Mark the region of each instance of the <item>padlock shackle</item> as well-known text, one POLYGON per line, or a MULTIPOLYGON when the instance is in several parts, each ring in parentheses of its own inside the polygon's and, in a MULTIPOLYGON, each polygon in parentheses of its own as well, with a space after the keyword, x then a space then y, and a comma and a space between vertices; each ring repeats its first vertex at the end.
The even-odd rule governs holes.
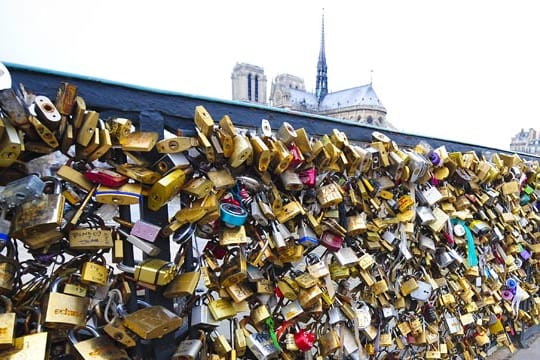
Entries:
POLYGON ((68 331, 68 338, 69 342, 73 345, 77 344, 80 340, 77 337, 80 333, 85 331, 91 335, 92 337, 96 337, 100 336, 99 332, 93 327, 89 325, 84 325, 86 326, 76 326, 68 331))

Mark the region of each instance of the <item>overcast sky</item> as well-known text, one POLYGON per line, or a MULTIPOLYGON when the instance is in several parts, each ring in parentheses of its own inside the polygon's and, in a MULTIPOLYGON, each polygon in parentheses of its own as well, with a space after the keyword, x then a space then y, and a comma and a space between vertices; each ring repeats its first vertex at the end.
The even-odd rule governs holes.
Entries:
POLYGON ((320 42, 321 10, 325 8, 326 51, 330 92, 368 83, 373 69, 373 86, 388 111, 387 119, 400 129, 409 132, 507 149, 512 136, 522 128, 537 127, 540 111, 538 104, 538 85, 540 81, 540 57, 537 38, 540 34, 539 6, 536 1, 398 1, 384 0, 362 1, 233 1, 95 1, 0 0, 0 61, 27 65, 188 93, 227 99, 231 98, 231 73, 236 61, 262 66, 270 82, 278 73, 290 73, 304 78, 307 90, 315 87, 316 65, 320 42))

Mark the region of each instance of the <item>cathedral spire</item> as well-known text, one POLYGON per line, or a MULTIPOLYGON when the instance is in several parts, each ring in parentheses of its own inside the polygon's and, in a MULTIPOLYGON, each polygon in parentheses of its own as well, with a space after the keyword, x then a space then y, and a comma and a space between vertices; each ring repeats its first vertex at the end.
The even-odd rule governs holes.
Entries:
POLYGON ((325 51, 324 16, 324 8, 323 10, 322 19, 321 34, 321 38, 320 49, 317 66, 316 89, 316 96, 319 104, 328 92, 327 66, 326 61, 325 51))

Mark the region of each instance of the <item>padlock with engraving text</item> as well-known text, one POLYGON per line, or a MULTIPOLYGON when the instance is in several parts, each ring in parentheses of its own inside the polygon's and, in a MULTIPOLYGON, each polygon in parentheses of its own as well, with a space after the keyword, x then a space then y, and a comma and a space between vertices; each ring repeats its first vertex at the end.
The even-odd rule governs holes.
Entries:
POLYGON ((81 270, 81 282, 88 284, 96 284, 102 286, 106 285, 108 279, 109 271, 106 265, 105 259, 102 256, 101 258, 97 258, 91 261, 88 261, 83 264, 81 270))
POLYGON ((148 258, 135 265, 134 272, 134 276, 135 280, 150 284, 162 286, 169 284, 174 279, 176 272, 176 266, 174 263, 164 260, 156 258, 148 258))
POLYGON ((226 319, 232 318, 236 315, 236 311, 233 305, 229 299, 221 298, 216 299, 210 294, 205 295, 208 299, 208 308, 211 314, 215 320, 220 321, 226 319))
POLYGON ((0 315, 0 349, 8 348, 14 346, 14 335, 16 319, 16 315, 13 311, 12 301, 6 296, 0 294, 0 300, 3 304, 4 311, 0 315))
POLYGON ((228 253, 224 261, 220 274, 219 279, 223 287, 228 287, 243 280, 247 278, 247 261, 242 249, 238 248, 232 248, 228 253))
POLYGON ((128 360, 129 358, 124 350, 119 348, 115 345, 112 342, 108 337, 99 335, 98 331, 88 325, 84 326, 78 326, 69 330, 68 337, 69 341, 75 348, 84 360, 91 360, 95 359, 106 360, 128 360), (83 336, 83 333, 90 337, 84 340, 79 340, 79 338, 83 336))
POLYGON ((84 325, 85 323, 86 316, 90 302, 90 298, 70 295, 59 292, 60 285, 65 282, 65 278, 59 277, 51 282, 50 291, 45 302, 44 301, 45 306, 44 310, 45 316, 45 326, 53 328, 71 326, 84 325))
POLYGON ((62 186, 59 180, 53 177, 43 177, 42 180, 47 184, 50 189, 51 193, 42 194, 41 198, 33 201, 25 202, 16 208, 12 221, 12 227, 11 236, 22 240, 32 249, 39 248, 58 241, 64 236, 58 229, 62 222, 64 210, 65 197, 61 194, 62 186))
POLYGON ((156 305, 154 306, 144 307, 126 315, 124 319, 124 326, 129 329, 142 338, 147 340, 151 339, 160 338, 167 334, 176 330, 182 325, 182 319, 174 313, 163 306, 156 305))

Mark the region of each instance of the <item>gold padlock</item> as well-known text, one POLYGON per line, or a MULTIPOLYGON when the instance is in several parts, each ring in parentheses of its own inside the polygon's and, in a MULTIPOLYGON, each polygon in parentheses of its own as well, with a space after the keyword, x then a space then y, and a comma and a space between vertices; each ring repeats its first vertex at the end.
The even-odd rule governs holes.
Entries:
POLYGON ((107 283, 109 273, 107 268, 105 264, 105 260, 101 259, 100 263, 93 261, 89 261, 84 263, 81 269, 81 281, 84 283, 91 283, 103 286, 107 283))
POLYGON ((170 199, 180 191, 184 183, 188 170, 176 169, 163 177, 153 184, 148 197, 148 208, 153 211, 156 211, 166 204, 170 199))
POLYGON ((214 299, 212 295, 208 294, 207 293, 206 298, 208 301, 208 308, 211 314, 215 320, 220 321, 226 319, 232 318, 236 315, 236 311, 234 307, 231 302, 227 299, 222 298, 214 299))
POLYGON ((156 144, 159 136, 156 132, 151 132, 135 131, 120 139, 119 138, 119 142, 123 151, 130 151, 147 152, 152 150, 156 144))
POLYGON ((176 330, 182 325, 182 319, 174 313, 162 306, 150 306, 138 310, 125 316, 124 321, 124 325, 129 329, 142 338, 147 340, 151 339, 160 338, 167 334, 176 330))
POLYGON ((193 295, 195 291, 201 275, 201 271, 190 271, 188 272, 184 272, 177 274, 175 278, 168 284, 163 293, 163 296, 167 298, 172 298, 184 296, 188 296, 193 295))
POLYGON ((70 231, 68 235, 69 239, 69 245, 71 249, 82 250, 88 250, 109 249, 113 247, 112 232, 110 229, 100 229, 83 228, 79 229, 75 229, 70 231))
POLYGON ((12 302, 7 296, 0 295, 0 301, 2 301, 4 305, 4 312, 0 314, 0 349, 8 348, 13 346, 15 341, 14 334, 15 329, 16 315, 13 311, 12 302))
POLYGON ((145 283, 163 286, 168 284, 175 278, 176 270, 176 265, 173 263, 162 259, 152 258, 148 258, 137 264, 134 269, 134 277, 136 281, 141 281, 145 283))
POLYGON ((94 137, 95 132, 99 121, 99 113, 95 111, 86 111, 82 117, 82 121, 80 127, 77 132, 77 143, 83 147, 87 146, 94 137))

